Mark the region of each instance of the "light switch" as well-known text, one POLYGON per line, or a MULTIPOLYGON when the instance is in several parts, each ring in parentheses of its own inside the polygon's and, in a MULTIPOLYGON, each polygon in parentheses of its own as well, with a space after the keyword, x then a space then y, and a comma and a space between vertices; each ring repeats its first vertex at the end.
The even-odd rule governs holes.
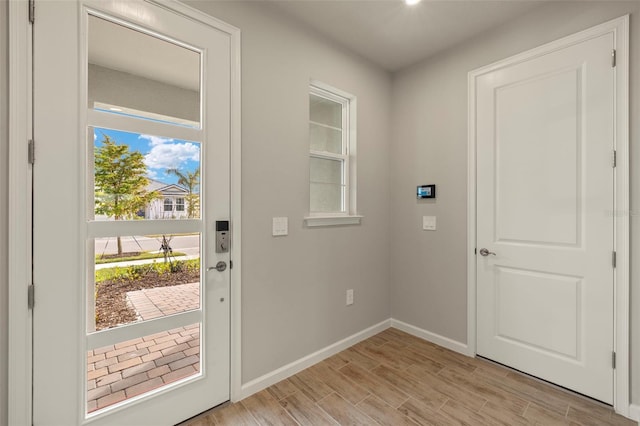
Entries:
POLYGON ((436 217, 434 216, 423 216, 423 230, 436 230, 436 217))
POLYGON ((272 236, 284 236, 288 235, 288 217, 274 217, 272 224, 272 236))

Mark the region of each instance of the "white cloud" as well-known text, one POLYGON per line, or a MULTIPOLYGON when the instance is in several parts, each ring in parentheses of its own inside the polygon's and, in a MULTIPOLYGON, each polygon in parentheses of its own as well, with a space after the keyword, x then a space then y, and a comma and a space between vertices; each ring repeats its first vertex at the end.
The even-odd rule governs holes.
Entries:
POLYGON ((161 145, 168 142, 172 142, 173 140, 174 139, 161 137, 150 135, 139 135, 139 139, 144 139, 149 140, 149 145, 153 147, 159 145, 161 145))
POLYGON ((199 161, 200 155, 200 150, 198 145, 193 143, 165 143, 166 141, 153 145, 149 153, 145 155, 145 163, 149 169, 160 169, 179 168, 184 163, 190 160, 195 161, 199 161))

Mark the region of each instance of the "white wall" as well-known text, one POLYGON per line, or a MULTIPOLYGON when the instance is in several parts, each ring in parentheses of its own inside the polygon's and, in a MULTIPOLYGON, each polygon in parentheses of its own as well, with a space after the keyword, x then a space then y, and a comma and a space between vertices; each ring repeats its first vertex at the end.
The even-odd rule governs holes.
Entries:
POLYGON ((389 318, 389 168, 388 161, 390 78, 387 73, 285 19, 260 2, 195 2, 189 4, 242 29, 242 215, 243 224, 242 317, 242 378, 245 383, 379 322, 389 318), (303 227, 303 217, 308 214, 309 198, 308 86, 310 79, 316 79, 357 96, 358 108, 358 210, 364 217, 362 225, 314 229, 303 227), (289 236, 275 238, 270 235, 273 216, 287 216, 289 220, 289 236), (355 305, 345 307, 345 291, 350 288, 355 289, 355 305))
MULTIPOLYGON (((8 29, 7 21, 8 7, 8 2, 1 2, 0 7, 0 206, 7 206, 8 160, 8 57, 8 29)), ((7 424, 7 338, 8 320, 7 313, 8 309, 7 298, 8 283, 7 268, 7 256, 8 222, 7 211, 6 207, 0 207, 0 214, 0 425, 7 424)))
POLYGON ((392 290, 391 307, 393 317, 462 343, 466 343, 466 290, 467 98, 467 73, 471 70, 631 12, 631 152, 632 258, 632 389, 634 402, 640 402, 640 267, 640 180, 640 117, 640 2, 627 2, 549 2, 509 23, 394 75, 392 100, 391 201, 392 206, 391 273, 392 290), (437 200, 416 202, 415 185, 437 183, 437 200), (421 231, 421 215, 437 215, 438 230, 434 232, 421 231))

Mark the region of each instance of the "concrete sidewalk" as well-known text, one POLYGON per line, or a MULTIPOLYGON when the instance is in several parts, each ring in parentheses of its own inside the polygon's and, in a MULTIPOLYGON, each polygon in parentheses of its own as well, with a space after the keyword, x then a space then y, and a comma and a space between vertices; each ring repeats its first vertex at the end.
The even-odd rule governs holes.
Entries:
MULTIPOLYGON (((117 267, 124 267, 134 265, 140 265, 156 263, 156 262, 160 263, 164 262, 164 258, 157 258, 155 259, 148 259, 132 261, 117 262, 113 262, 100 264, 95 264, 95 270, 117 267)), ((184 256, 178 256, 172 257, 172 260, 178 261, 183 260, 188 260, 197 259, 201 256, 197 255, 188 255, 184 256)))

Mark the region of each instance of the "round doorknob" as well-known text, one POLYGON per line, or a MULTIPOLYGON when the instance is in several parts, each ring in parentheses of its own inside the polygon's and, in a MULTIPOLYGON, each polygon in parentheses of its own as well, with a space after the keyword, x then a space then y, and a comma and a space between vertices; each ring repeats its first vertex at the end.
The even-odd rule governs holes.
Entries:
POLYGON ((489 255, 496 255, 496 253, 492 252, 485 248, 481 248, 479 251, 480 255, 485 256, 485 257, 489 255))

